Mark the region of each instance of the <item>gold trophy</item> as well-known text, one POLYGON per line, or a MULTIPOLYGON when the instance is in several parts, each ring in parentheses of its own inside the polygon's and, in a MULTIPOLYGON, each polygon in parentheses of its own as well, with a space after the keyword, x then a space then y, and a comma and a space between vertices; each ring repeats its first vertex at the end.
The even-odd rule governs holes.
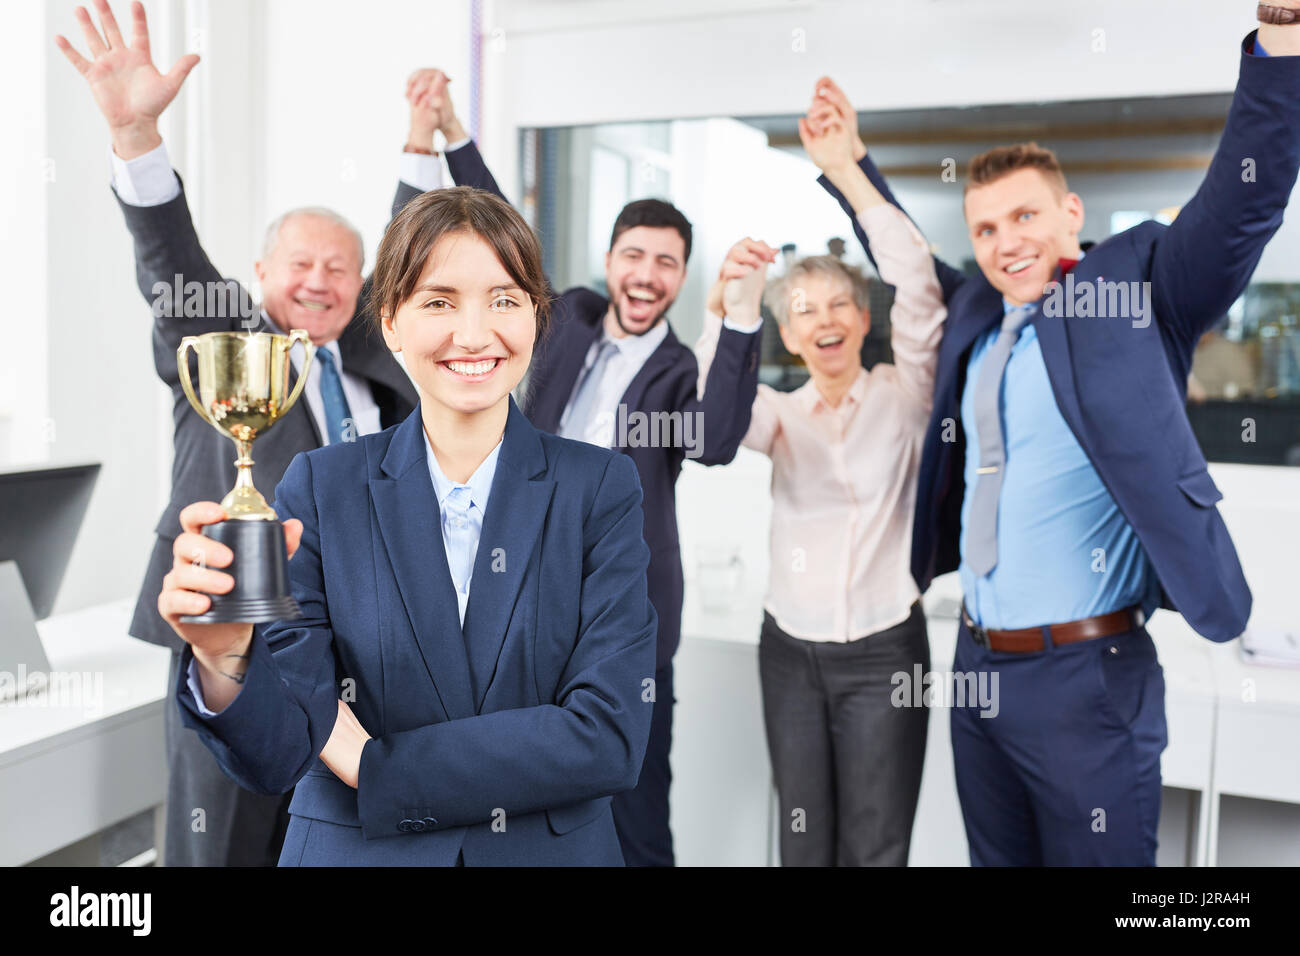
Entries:
POLYGON ((235 556, 226 571, 234 577, 234 588, 225 595, 211 595, 211 606, 206 613, 181 617, 185 623, 243 622, 254 623, 299 617, 300 609, 289 592, 286 543, 279 517, 252 484, 252 443, 293 407, 304 386, 314 353, 307 331, 297 328, 286 335, 267 333, 219 332, 184 337, 177 351, 178 372, 185 394, 197 413, 237 444, 236 485, 220 502, 229 519, 203 527, 202 534, 228 546, 235 556), (290 392, 290 352, 295 342, 302 342, 306 353, 301 374, 290 392), (191 381, 187 351, 193 347, 197 355, 199 384, 198 398, 191 381))

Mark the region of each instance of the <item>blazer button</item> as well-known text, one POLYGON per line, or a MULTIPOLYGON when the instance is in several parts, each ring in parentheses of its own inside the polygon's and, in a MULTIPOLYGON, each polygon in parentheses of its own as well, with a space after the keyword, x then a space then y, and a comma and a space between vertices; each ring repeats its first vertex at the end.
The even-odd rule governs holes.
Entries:
POLYGON ((397 829, 401 832, 410 832, 412 825, 412 821, 409 819, 404 819, 397 824, 397 829))
POLYGON ((425 825, 423 821, 419 819, 410 821, 410 828, 412 832, 423 832, 425 829, 425 825))
POLYGON ((436 819, 430 816, 423 818, 423 822, 427 828, 431 829, 437 825, 436 819))

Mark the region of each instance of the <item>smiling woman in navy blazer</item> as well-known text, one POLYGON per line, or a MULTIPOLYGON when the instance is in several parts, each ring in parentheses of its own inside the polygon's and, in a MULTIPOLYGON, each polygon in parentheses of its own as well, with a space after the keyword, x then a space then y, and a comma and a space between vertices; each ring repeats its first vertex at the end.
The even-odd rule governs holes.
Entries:
POLYGON ((292 592, 303 616, 269 625, 180 623, 231 587, 229 550, 197 532, 224 515, 214 502, 196 503, 184 511, 175 562, 159 597, 159 610, 188 644, 175 690, 185 723, 196 730, 230 777, 258 793, 295 791, 280 865, 622 865, 609 796, 636 785, 653 713, 656 618, 648 599, 639 478, 627 456, 535 430, 512 400, 548 314, 537 240, 516 212, 495 196, 464 187, 426 194, 409 204, 390 226, 378 253, 372 302, 386 343, 403 356, 422 400, 408 420, 381 433, 297 455, 276 490, 275 510, 285 522, 292 592))

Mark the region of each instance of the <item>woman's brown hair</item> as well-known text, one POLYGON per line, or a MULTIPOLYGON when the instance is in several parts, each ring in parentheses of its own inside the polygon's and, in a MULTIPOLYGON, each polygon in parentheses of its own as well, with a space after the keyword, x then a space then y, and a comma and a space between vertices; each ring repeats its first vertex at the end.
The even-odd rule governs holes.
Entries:
POLYGON ((531 298, 536 311, 537 337, 540 341, 548 326, 550 317, 550 288, 542 269, 540 246, 534 233, 516 210, 495 194, 464 185, 427 192, 410 201, 391 222, 380 244, 371 278, 369 305, 375 327, 379 328, 383 315, 391 315, 414 294, 429 255, 441 237, 464 231, 478 236, 492 248, 512 280, 531 298))

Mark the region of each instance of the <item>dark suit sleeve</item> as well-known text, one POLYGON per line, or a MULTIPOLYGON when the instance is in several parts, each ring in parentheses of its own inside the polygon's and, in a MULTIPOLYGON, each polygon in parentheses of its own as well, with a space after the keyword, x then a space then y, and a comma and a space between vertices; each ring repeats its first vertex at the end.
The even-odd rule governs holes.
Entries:
MULTIPOLYGON (((422 191, 411 184, 399 179, 395 191, 390 212, 390 222, 415 198, 422 195, 422 191)), ((369 304, 373 286, 373 276, 366 276, 357 301, 357 313, 353 321, 364 321, 369 309, 369 304)))
POLYGON ((1151 298, 1163 332, 1172 333, 1189 356, 1202 333, 1224 315, 1249 282, 1265 245, 1279 228, 1300 167, 1300 56, 1264 58, 1248 54, 1255 40, 1254 31, 1244 40, 1238 81, 1225 128, 1205 179, 1156 246, 1151 269, 1151 298))
POLYGON ((508 815, 539 811, 606 796, 635 786, 648 739, 653 703, 643 699, 643 681, 654 675, 657 620, 648 598, 646 576, 650 554, 642 538, 642 495, 635 466, 626 455, 611 456, 583 526, 582 580, 577 639, 561 677, 555 702, 436 723, 375 738, 364 744, 359 774, 358 809, 365 838, 391 836, 407 813, 429 813, 437 830, 488 821, 499 807, 508 815))
POLYGON ((134 206, 117 199, 133 241, 138 289, 151 307, 154 323, 153 341, 156 372, 170 386, 179 387, 176 350, 184 336, 217 331, 241 331, 244 321, 257 315, 251 296, 236 280, 223 278, 203 249, 193 224, 182 182, 180 194, 168 202, 150 206, 134 206))
MULTIPOLYGON (((505 200, 506 198, 484 161, 475 144, 472 140, 461 148, 445 153, 451 175, 456 185, 467 186, 488 191, 505 200)), ((546 276, 548 299, 553 303, 557 302, 559 296, 549 276, 546 276)))
POLYGON ((468 186, 489 191, 504 199, 504 195, 484 161, 474 142, 472 140, 461 148, 445 153, 451 175, 456 185, 468 186))
MULTIPOLYGON (((818 183, 835 198, 849 218, 854 232, 874 267, 878 267, 867 236, 847 199, 823 175, 818 178, 818 183)), ((943 290, 945 302, 949 301, 956 290, 967 278, 965 274, 936 256, 934 260, 937 277, 943 290)), ((870 181, 887 201, 906 213, 890 189, 886 181, 868 154, 859 161, 859 165, 870 181)))
POLYGON ((297 518, 304 523, 300 546, 289 564, 291 591, 300 608, 301 617, 255 628, 244 685, 232 702, 213 717, 201 717, 186 680, 193 651, 185 645, 176 692, 184 725, 195 729, 226 774, 246 789, 273 795, 289 791, 313 763, 329 739, 337 720, 339 695, 335 674, 332 627, 328 616, 320 553, 319 523, 312 491, 311 465, 306 453, 295 456, 276 490, 275 509, 282 519, 297 518))
POLYGON ((391 209, 391 217, 395 218, 410 201, 423 193, 416 187, 399 179, 396 189, 391 209))
POLYGON ((748 431, 757 392, 761 330, 750 333, 741 332, 723 325, 705 382, 703 395, 697 397, 698 365, 693 357, 688 384, 679 401, 678 410, 695 418, 699 440, 698 456, 688 455, 694 460, 705 465, 727 464, 733 460, 748 431))

